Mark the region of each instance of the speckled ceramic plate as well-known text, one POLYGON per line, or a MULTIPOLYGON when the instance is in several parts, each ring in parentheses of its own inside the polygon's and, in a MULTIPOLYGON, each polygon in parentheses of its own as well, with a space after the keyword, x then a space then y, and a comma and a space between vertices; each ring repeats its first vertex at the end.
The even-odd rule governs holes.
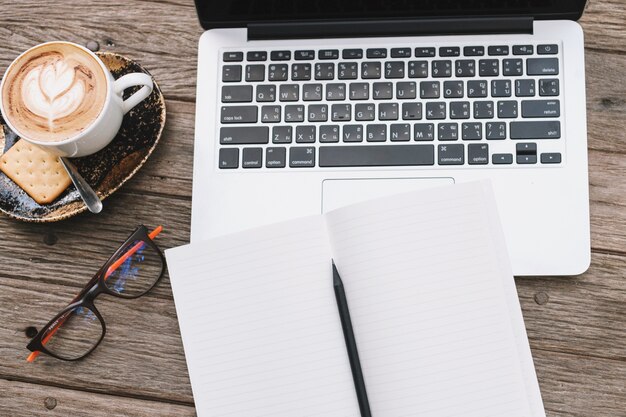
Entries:
MULTIPOLYGON (((153 93, 149 97, 126 114, 121 128, 117 135, 107 147, 95 154, 72 160, 80 172, 103 200, 117 190, 127 181, 134 176, 145 163, 157 145, 165 124, 166 112, 164 97, 155 81, 153 93)), ((53 222, 63 220, 81 213, 87 209, 73 185, 53 202, 45 205, 38 204, 24 191, 0 171, 0 212, 19 220, 33 222, 53 222)), ((118 54, 102 52, 98 54, 116 79, 127 73, 140 72, 150 73, 135 62, 118 54)), ((0 114, 0 127, 4 129, 4 142, 0 134, 0 154, 9 150, 18 139, 14 133, 7 127, 0 114)), ((136 90, 130 89, 125 92, 125 99, 136 90)))

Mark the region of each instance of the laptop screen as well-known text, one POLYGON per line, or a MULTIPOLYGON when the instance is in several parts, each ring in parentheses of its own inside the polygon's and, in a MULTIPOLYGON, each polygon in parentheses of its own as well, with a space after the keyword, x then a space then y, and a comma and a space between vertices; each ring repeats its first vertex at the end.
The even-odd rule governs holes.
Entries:
POLYGON ((205 29, 217 27, 236 27, 245 26, 249 23, 288 22, 310 20, 352 20, 382 18, 394 19, 402 18, 492 16, 531 16, 537 19, 566 19, 577 20, 583 12, 586 0, 195 0, 201 23, 205 29))

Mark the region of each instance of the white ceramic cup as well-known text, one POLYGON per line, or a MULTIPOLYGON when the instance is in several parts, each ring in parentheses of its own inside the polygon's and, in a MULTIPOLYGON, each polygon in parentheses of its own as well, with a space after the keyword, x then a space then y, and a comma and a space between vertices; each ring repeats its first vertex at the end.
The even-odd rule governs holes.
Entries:
MULTIPOLYGON (((31 50, 47 44, 69 44, 82 50, 93 57, 100 65, 105 75, 107 83, 106 87, 107 93, 103 107, 98 117, 79 133, 63 141, 40 141, 35 138, 21 134, 6 116, 5 105, 0 97, 0 109, 8 126, 20 137, 59 156, 72 157, 80 157, 95 153, 107 146, 117 134, 121 126, 124 115, 151 94, 153 87, 153 82, 150 76, 144 73, 135 73, 127 74, 115 80, 109 70, 98 56, 88 49, 80 45, 69 42, 59 42, 55 41, 38 45, 25 52, 13 61, 5 73, 11 71, 12 66, 25 54, 31 50), (123 91, 134 86, 143 86, 127 99, 123 99, 123 91)), ((5 76, 0 86, 0 91, 3 91, 5 76)))

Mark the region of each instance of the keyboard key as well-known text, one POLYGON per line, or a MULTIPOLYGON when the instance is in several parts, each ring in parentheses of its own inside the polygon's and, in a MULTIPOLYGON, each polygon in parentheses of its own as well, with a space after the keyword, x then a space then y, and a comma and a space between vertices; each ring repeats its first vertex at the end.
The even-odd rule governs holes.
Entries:
POLYGON ((308 105, 308 122, 326 122, 328 119, 328 107, 325 103, 321 105, 308 105))
POLYGON ((417 96, 417 86, 415 82, 398 82, 396 85, 396 98, 400 100, 415 99, 417 96))
POLYGON ((222 82, 240 82, 242 78, 242 67, 239 65, 225 65, 222 69, 222 82))
POLYGON ((375 124, 373 125, 368 125, 367 128, 366 140, 369 142, 385 142, 387 139, 387 125, 375 124))
POLYGON ((243 52, 225 52, 223 55, 223 61, 226 62, 239 62, 243 61, 243 52))
POLYGON ((419 123, 414 125, 414 141, 434 141, 434 123, 419 123))
POLYGON ((315 167, 315 147, 291 147, 289 154, 290 159, 289 162, 289 166, 292 168, 309 167, 315 167))
POLYGON ((511 139, 557 139, 561 137, 560 121, 534 121, 532 122, 510 122, 510 135, 511 139))
POLYGON ((319 135, 320 139, 319 138, 320 143, 335 143, 339 141, 339 125, 321 125, 319 129, 320 131, 319 135))
POLYGON ((492 119, 494 116, 494 103, 491 101, 474 101, 474 119, 492 119))
POLYGON ((435 57, 436 53, 436 49, 431 47, 423 48, 425 47, 417 47, 419 48, 415 48, 415 57, 435 57))
POLYGON ((252 86, 222 86, 222 102, 227 103, 233 103, 252 102, 253 94, 252 86))
POLYGON ((220 127, 220 144, 227 145, 234 144, 232 145, 249 144, 265 144, 269 143, 269 128, 264 126, 254 127, 244 127, 220 127))
POLYGON ((470 122, 468 123, 463 123, 461 128, 462 132, 462 140, 482 140, 482 123, 476 122, 470 122))
POLYGON ((334 79, 335 67, 335 63, 316 63, 315 66, 315 80, 330 80, 334 79))
POLYGON ((557 58, 528 58, 526 62, 527 66, 527 75, 559 75, 559 64, 557 58))
POLYGON ((517 143, 516 146, 516 154, 519 155, 536 155, 537 151, 537 144, 535 143, 517 143))
POLYGON ((408 65, 408 74, 409 78, 424 78, 428 77, 428 67, 429 69, 428 61, 410 61, 408 65))
POLYGON ((411 126, 408 124, 392 124, 390 127, 390 141, 410 141, 411 137, 411 126))
POLYGON ((393 99, 393 84, 389 82, 382 83, 374 83, 372 89, 373 95, 373 99, 378 100, 389 99, 393 99))
POLYGON ((491 80, 491 97, 511 97, 511 80, 491 80))
POLYGON ((261 121, 264 123, 277 123, 281 121, 281 106, 262 106, 261 111, 261 121))
POLYGON ((355 121, 371 121, 375 120, 376 115, 375 104, 360 104, 355 104, 355 121))
POLYGON ((502 62, 502 72, 504 76, 519 76, 523 75, 523 59, 504 59, 502 62))
POLYGON ((331 110, 332 117, 332 121, 338 121, 342 122, 351 120, 351 104, 333 104, 331 110))
POLYGON ((366 54, 367 58, 370 59, 386 58, 387 56, 387 49, 383 48, 370 48, 372 49, 367 49, 366 54))
POLYGON ((487 97, 488 93, 488 85, 486 81, 478 81, 472 80, 467 82, 467 89, 469 98, 482 98, 487 97))
POLYGON ((438 128, 438 140, 443 141, 454 141, 458 140, 458 123, 439 123, 438 128))
POLYGON ((272 143, 279 144, 284 144, 292 142, 292 136, 293 128, 290 126, 275 126, 272 130, 272 143))
POLYGON ((296 130, 296 143, 316 143, 316 126, 298 126, 296 130))
POLYGON ((438 145, 438 165, 463 165, 465 160, 464 157, 464 144, 446 144, 444 145, 438 145))
POLYGON ((492 157, 492 162, 494 165, 498 165, 503 164, 509 165, 513 163, 513 155, 509 153, 499 153, 497 154, 493 154, 492 157))
POLYGON ((540 79, 539 82, 539 88, 540 96, 559 96, 559 79, 540 79))
POLYGON ((351 100, 369 100, 369 83, 351 83, 349 89, 349 96, 351 100))
POLYGON ((489 46, 488 49, 488 55, 493 56, 499 56, 508 55, 509 53, 509 47, 505 45, 500 45, 496 46, 489 46))
POLYGON ((471 108, 469 102, 450 102, 450 119, 469 119, 471 114, 471 108))
POLYGON ((361 59, 363 56, 363 50, 361 49, 344 49, 342 52, 342 58, 345 59, 361 59))
POLYGON ((342 101, 346 99, 346 84, 342 83, 330 83, 326 85, 326 100, 331 101, 342 101))
POLYGON ((436 78, 445 77, 451 77, 452 73, 452 61, 448 60, 436 60, 432 62, 432 76, 436 78))
POLYGON ((305 110, 303 105, 287 105, 284 110, 285 116, 285 122, 295 123, 304 121, 304 116, 305 110))
POLYGON ((392 48, 391 51, 391 57, 394 58, 410 58, 412 54, 411 49, 412 48, 392 48))
POLYGON ((319 149, 319 155, 320 167, 350 167, 373 166, 413 166, 434 165, 434 145, 368 145, 346 146, 321 146, 319 149))
POLYGON ((484 56, 484 47, 480 46, 468 46, 463 48, 463 54, 466 56, 484 56))
POLYGON ((263 148, 243 148, 242 167, 245 168, 262 168, 262 160, 263 148))
POLYGON ((345 125, 343 129, 343 142, 363 142, 363 125, 345 125))
POLYGON ((226 124, 231 123, 256 123, 258 118, 258 110, 257 106, 229 106, 227 107, 222 107, 221 112, 221 119, 222 123, 226 124))
POLYGON ((315 51, 313 50, 299 50, 295 52, 294 56, 295 60, 311 60, 315 59, 315 51))
POLYGON ((537 46, 537 53, 540 55, 551 55, 558 54, 558 45, 556 44, 543 44, 537 46))
POLYGON ((422 117, 422 104, 414 102, 402 103, 402 120, 420 120, 422 117))
POLYGON ((311 64, 293 64, 291 68, 291 77, 292 81, 307 81, 311 80, 311 74, 312 70, 311 68, 311 64))
POLYGON ((263 51, 253 51, 247 53, 247 60, 250 61, 266 61, 267 59, 267 52, 263 51))
POLYGON ((437 81, 424 81, 420 83, 420 96, 422 99, 435 98, 440 98, 440 83, 437 81))
POLYGON ((276 99, 276 87, 272 85, 258 85, 256 92, 256 100, 259 102, 274 102, 276 99))
POLYGON ((363 62, 361 66, 361 77, 364 79, 381 79, 381 62, 363 62))
POLYGON ((233 169, 238 168, 239 164, 239 148, 222 148, 219 152, 219 162, 218 164, 220 169, 233 169))
POLYGON ((556 164, 561 163, 561 154, 559 153, 542 153, 540 157, 540 160, 542 164, 556 164))
POLYGON ((464 81, 445 81, 443 85, 444 91, 444 98, 462 98, 464 95, 464 81))
POLYGON ((281 84, 279 92, 279 99, 281 102, 298 101, 299 99, 299 85, 295 84, 281 84))
POLYGON ((499 76, 499 61, 496 59, 485 59, 479 61, 479 75, 484 77, 499 76))
POLYGON ((506 123, 502 122, 488 122, 485 124, 486 130, 486 138, 489 140, 502 140, 506 139, 506 123))
POLYGON ((488 164, 489 160, 489 148, 488 144, 468 144, 468 163, 471 165, 484 165, 488 164))
POLYGON ((246 82, 257 82, 265 80, 265 65, 261 64, 257 64, 253 65, 246 65, 246 82))
POLYGON ((516 118, 518 115, 518 108, 517 101, 509 100, 511 101, 498 101, 498 118, 516 118))
POLYGON ((338 59, 339 57, 339 50, 335 49, 328 49, 324 50, 320 50, 318 54, 318 58, 321 60, 331 60, 338 59))
POLYGON ((530 79, 526 80, 515 80, 515 92, 517 97, 531 97, 535 95, 535 80, 530 79))
POLYGON ((268 147, 266 150, 266 168, 284 168, 286 165, 286 148, 282 147, 268 147))
POLYGON ((446 118, 446 102, 427 102, 426 105, 426 118, 430 120, 438 120, 446 118))
POLYGON ((287 61, 291 60, 291 51, 283 50, 285 51, 272 51, 270 55, 270 59, 273 61, 287 61))
POLYGON ((304 101, 321 101, 322 97, 322 84, 304 84, 302 87, 302 95, 304 101))
POLYGON ((455 57, 460 56, 460 48, 458 47, 440 47, 439 50, 439 56, 442 57, 455 57))
POLYGON ((535 155, 518 155, 517 154, 516 159, 517 164, 536 164, 537 162, 537 156, 535 155))
POLYGON ((514 46, 513 47, 513 55, 532 55, 534 51, 534 47, 531 45, 516 45, 514 46))
POLYGON ((355 61, 351 63, 340 63, 338 66, 338 79, 343 80, 350 80, 358 78, 358 65, 355 61))
POLYGON ((560 100, 525 100, 521 102, 522 106, 522 117, 527 118, 537 118, 560 117, 560 100))
POLYGON ((405 66, 404 62, 389 62, 385 63, 385 78, 390 79, 399 79, 404 78, 405 70, 405 66))
POLYGON ((475 68, 476 64, 474 60, 457 60, 455 64, 455 73, 457 77, 474 77, 476 73, 475 68))
POLYGON ((268 81, 285 81, 288 79, 289 69, 288 64, 273 64, 268 66, 268 81))
POLYGON ((398 120, 399 116, 398 115, 399 111, 398 107, 398 103, 380 103, 379 106, 379 113, 378 111, 379 120, 384 121, 394 120, 398 120))

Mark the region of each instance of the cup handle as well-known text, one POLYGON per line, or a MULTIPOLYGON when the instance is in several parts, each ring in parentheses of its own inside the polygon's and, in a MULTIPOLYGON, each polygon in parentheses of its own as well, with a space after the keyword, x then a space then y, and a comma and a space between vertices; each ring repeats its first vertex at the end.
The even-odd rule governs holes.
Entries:
POLYGON ((114 82, 113 87, 116 94, 122 94, 125 89, 136 86, 141 86, 143 87, 123 102, 122 106, 124 114, 126 113, 150 95, 153 89, 153 82, 151 77, 144 73, 134 73, 130 74, 127 74, 121 77, 114 82))

